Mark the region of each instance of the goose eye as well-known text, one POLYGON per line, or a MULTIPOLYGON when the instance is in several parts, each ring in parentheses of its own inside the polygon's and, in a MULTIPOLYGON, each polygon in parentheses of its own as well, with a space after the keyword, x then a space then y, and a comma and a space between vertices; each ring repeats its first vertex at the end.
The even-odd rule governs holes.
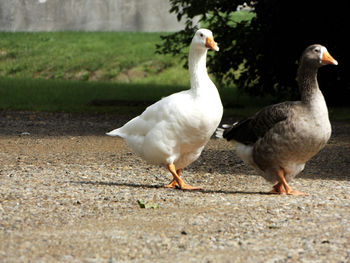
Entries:
POLYGON ((200 37, 203 37, 203 35, 204 34, 200 33, 200 37))
POLYGON ((317 53, 320 53, 320 49, 318 48, 317 47, 314 51, 317 53))

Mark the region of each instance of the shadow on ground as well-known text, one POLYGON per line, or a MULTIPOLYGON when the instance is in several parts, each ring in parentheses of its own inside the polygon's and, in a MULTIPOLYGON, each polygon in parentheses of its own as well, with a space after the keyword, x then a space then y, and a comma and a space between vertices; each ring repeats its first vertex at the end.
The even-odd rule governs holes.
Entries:
MULTIPOLYGON (((162 185, 154 185, 146 184, 128 183, 110 182, 90 181, 71 181, 68 183, 87 185, 114 186, 123 186, 135 188, 159 189, 163 189, 165 187, 162 185)), ((271 195, 267 192, 238 191, 216 190, 206 189, 202 189, 200 190, 191 190, 191 192, 198 192, 208 194, 236 194, 255 195, 271 195)), ((187 190, 175 189, 178 191, 189 191, 187 190)))

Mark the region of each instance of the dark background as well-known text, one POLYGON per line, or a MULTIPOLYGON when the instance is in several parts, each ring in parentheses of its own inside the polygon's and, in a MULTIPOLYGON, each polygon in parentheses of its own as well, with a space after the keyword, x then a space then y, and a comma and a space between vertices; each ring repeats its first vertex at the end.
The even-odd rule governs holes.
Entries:
POLYGON ((193 35, 195 29, 191 19, 196 16, 201 16, 201 24, 212 30, 216 41, 220 44, 220 52, 215 52, 209 59, 208 67, 210 72, 215 74, 216 78, 227 85, 234 84, 240 89, 245 91, 254 96, 270 94, 277 99, 298 99, 298 91, 295 78, 299 59, 304 49, 309 45, 318 43, 324 45, 335 59, 339 62, 339 66, 330 66, 322 67, 319 71, 318 78, 320 87, 326 98, 328 105, 335 106, 349 106, 350 92, 349 73, 350 66, 349 39, 349 3, 345 1, 318 1, 314 0, 300 1, 260 0, 249 3, 253 8, 256 15, 250 20, 244 20, 237 23, 232 22, 232 12, 236 11, 237 6, 244 3, 244 1, 221 0, 199 0, 195 1, 183 0, 170 0, 172 5, 171 12, 177 13, 179 19, 186 19, 186 29, 164 37, 162 45, 158 46, 158 52, 176 54, 182 52, 193 35), (244 62, 244 69, 239 76, 231 73, 243 65, 244 62))

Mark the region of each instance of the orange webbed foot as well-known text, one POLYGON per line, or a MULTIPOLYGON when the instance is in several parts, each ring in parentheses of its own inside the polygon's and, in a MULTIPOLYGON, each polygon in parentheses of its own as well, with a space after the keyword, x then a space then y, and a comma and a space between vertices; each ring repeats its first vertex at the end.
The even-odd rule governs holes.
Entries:
POLYGON ((176 170, 175 165, 173 164, 169 164, 168 167, 169 170, 173 176, 173 179, 171 183, 165 186, 165 188, 174 188, 178 187, 183 190, 202 190, 203 188, 186 184, 180 177, 181 169, 176 170))
POLYGON ((195 186, 189 185, 184 183, 182 179, 181 182, 182 182, 181 187, 174 179, 172 182, 167 185, 163 186, 166 188, 179 188, 183 190, 201 190, 204 188, 195 186))
POLYGON ((174 180, 172 180, 171 183, 168 184, 163 187, 168 188, 174 188, 178 187, 178 185, 176 181, 174 180))
POLYGON ((308 193, 295 190, 289 189, 291 190, 287 192, 287 195, 302 196, 309 196, 309 195, 308 193))
POLYGON ((202 187, 194 186, 186 184, 183 184, 183 185, 179 187, 183 190, 203 190, 203 189, 202 187))
POLYGON ((279 180, 279 183, 274 186, 272 192, 271 190, 272 194, 275 190, 277 194, 284 194, 298 196, 307 196, 310 194, 294 190, 288 185, 288 184, 285 178, 283 169, 281 169, 277 171, 277 175, 279 180))

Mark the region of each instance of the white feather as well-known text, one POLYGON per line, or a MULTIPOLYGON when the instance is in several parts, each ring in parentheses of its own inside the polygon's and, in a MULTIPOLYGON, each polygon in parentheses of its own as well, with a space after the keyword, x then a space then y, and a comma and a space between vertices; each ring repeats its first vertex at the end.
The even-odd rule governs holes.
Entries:
POLYGON ((226 129, 218 128, 217 127, 215 134, 216 137, 222 139, 223 138, 223 134, 225 130, 226 129))
POLYGON ((106 135, 111 136, 120 136, 119 132, 119 128, 117 129, 115 129, 107 133, 106 134, 106 135))

